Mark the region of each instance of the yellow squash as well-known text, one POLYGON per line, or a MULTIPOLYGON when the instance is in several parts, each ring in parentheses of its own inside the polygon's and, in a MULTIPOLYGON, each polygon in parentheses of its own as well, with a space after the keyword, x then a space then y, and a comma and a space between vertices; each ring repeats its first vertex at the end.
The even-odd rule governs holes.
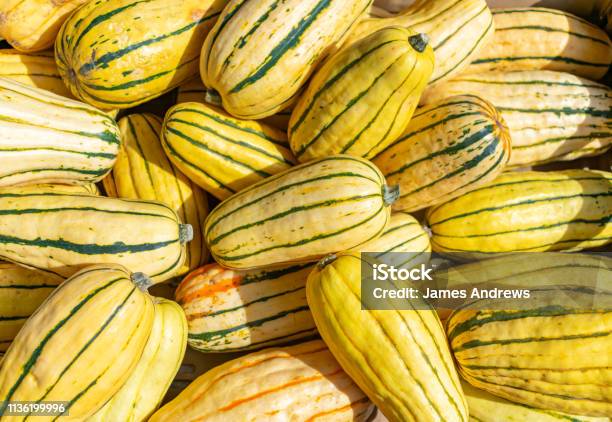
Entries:
POLYGON ((461 72, 493 36, 493 18, 485 0, 417 0, 396 15, 387 18, 373 17, 362 20, 350 35, 347 45, 382 28, 392 26, 400 26, 411 29, 416 32, 425 33, 429 36, 431 45, 434 51, 436 65, 429 84, 440 82, 461 72))
POLYGON ((572 415, 546 409, 518 404, 512 402, 495 396, 484 391, 476 388, 467 383, 463 382, 462 385, 468 404, 470 416, 470 422, 562 422, 608 422, 611 420, 607 417, 595 417, 572 415))
POLYGON ((490 72, 464 75, 429 88, 422 102, 432 105, 450 96, 456 95, 475 94, 491 102, 500 113, 509 128, 512 150, 509 165, 513 167, 531 166, 558 160, 572 160, 580 157, 601 154, 612 147, 612 90, 607 86, 567 73, 542 70, 538 71, 490 72))
POLYGON ((122 139, 122 146, 112 172, 102 181, 108 196, 133 199, 156 200, 164 203, 172 208, 178 215, 182 222, 190 224, 193 229, 193 239, 187 246, 185 264, 178 270, 177 275, 183 274, 204 264, 208 258, 208 253, 203 243, 201 226, 208 212, 208 203, 206 195, 200 188, 177 169, 170 161, 164 152, 159 138, 162 124, 161 119, 151 114, 132 114, 121 119, 118 123, 122 139))
POLYGON ((258 119, 273 115, 289 106, 298 94, 301 87, 335 43, 339 42, 361 16, 367 13, 372 0, 286 0, 279 5, 278 0, 231 0, 221 14, 217 23, 207 38, 202 49, 200 71, 204 83, 219 104, 230 113, 238 117, 248 119, 258 119))
POLYGON ((372 404, 338 364, 324 343, 318 340, 290 347, 267 349, 232 360, 214 368, 197 378, 173 400, 164 406, 152 416, 149 422, 206 420, 212 422, 257 420, 266 421, 271 420, 301 422, 327 420, 366 422, 375 411, 372 404))
POLYGON ((6 77, 26 85, 32 86, 53 92, 58 95, 66 97, 73 97, 69 89, 63 82, 59 74, 52 51, 45 51, 37 53, 25 53, 12 49, 0 49, 0 77, 6 77))
MULTIPOLYGON (((307 284, 307 299, 319 332, 342 367, 377 406, 390 422, 467 421, 468 417, 466 404, 448 347, 441 323, 433 309, 427 309, 423 301, 421 310, 363 310, 361 299, 361 260, 358 254, 345 254, 338 257, 331 255, 322 260, 309 276, 307 284)), ((413 303, 407 299, 407 305, 413 303)))
POLYGON ((479 73, 487 71, 508 71, 545 69, 571 73, 597 81, 606 74, 612 59, 612 44, 605 31, 581 18, 561 10, 533 7, 531 8, 511 8, 494 10, 493 15, 495 26, 495 34, 491 41, 484 47, 464 73, 479 73))
MULTIPOLYGON (((495 285, 503 289, 520 287, 529 289, 529 299, 493 299, 491 303, 481 300, 481 306, 463 306, 451 314, 447 322, 447 331, 450 344, 462 376, 474 386, 511 401, 534 407, 572 414, 604 417, 612 414, 612 371, 609 352, 612 348, 612 325, 610 280, 612 276, 612 257, 592 256, 576 259, 581 255, 557 254, 550 258, 545 254, 528 259, 523 254, 522 261, 511 255, 485 260, 478 264, 489 273, 479 279, 488 282, 488 289, 495 285)), ((464 272, 461 266, 453 270, 459 275, 468 277, 474 264, 468 264, 469 272, 464 272)))
POLYGON ((27 319, 59 284, 61 280, 47 275, 43 273, 24 268, 11 263, 0 262, 0 353, 5 352, 27 319))
POLYGON ((389 183, 400 185, 400 196, 393 206, 397 210, 415 211, 459 196, 491 181, 502 172, 511 155, 510 137, 504 121, 497 109, 488 102, 473 95, 450 97, 419 109, 402 135, 376 157, 373 161, 381 170, 389 183))
POLYGON ((0 186, 45 183, 85 184, 101 180, 110 170, 114 163, 119 149, 120 139, 119 130, 113 119, 107 114, 83 103, 59 96, 43 89, 28 86, 4 77, 0 77, 0 133, 2 149, 0 151, 0 186))
POLYGON ((344 155, 336 155, 297 166, 255 184, 224 201, 209 214, 205 224, 205 240, 216 262, 226 267, 238 269, 258 268, 286 263, 315 261, 328 253, 355 248, 379 236, 386 227, 390 217, 390 207, 398 194, 396 187, 389 187, 378 169, 365 159, 344 155))
POLYGON ((612 173, 592 170, 568 170, 544 172, 516 172, 504 173, 492 182, 448 202, 430 208, 427 213, 427 222, 432 232, 432 246, 434 251, 475 254, 480 253, 527 251, 577 250, 605 245, 612 241, 612 173))
POLYGON ((74 10, 88 0, 3 0, 0 4, 0 39, 4 39, 15 48, 21 51, 27 52, 40 51, 51 47, 61 26, 74 10))
MULTIPOLYGON (((128 378, 143 352, 153 324, 154 312, 153 300, 146 291, 150 283, 142 273, 130 274, 125 268, 114 265, 88 267, 62 284, 27 321, 5 355, 0 371, 0 412, 5 412, 8 402, 21 401, 35 402, 46 401, 58 401, 67 403, 67 410, 71 418, 82 419, 91 415, 106 403, 121 387, 128 378)), ((36 418, 43 421, 55 420, 53 416, 36 418)), ((12 419, 23 421, 25 416, 12 419)))
POLYGON ((113 421, 132 422, 145 421, 157 409, 179 369, 186 349, 187 323, 183 312, 180 306, 174 302, 161 298, 154 298, 154 318, 150 335, 145 346, 141 357, 127 380, 118 392, 99 410, 91 417, 86 420, 90 422, 109 422, 113 421))
POLYGON ((155 282, 164 281, 172 277, 183 264, 185 257, 185 245, 192 236, 191 225, 182 224, 177 214, 168 206, 159 202, 110 198, 85 193, 34 190, 30 187, 0 189, 0 259, 13 262, 42 271, 60 278, 67 278, 86 266, 94 264, 111 263, 121 264, 133 271, 147 272, 155 282))
POLYGON ((433 52, 428 43, 427 35, 419 34, 401 27, 392 27, 382 29, 342 50, 328 59, 315 73, 308 86, 293 109, 288 129, 291 148, 297 158, 302 162, 335 154, 346 154, 368 158, 373 157, 401 134, 410 120, 434 68, 433 52))
POLYGON ((157 97, 174 88, 197 74, 200 49, 204 39, 224 6, 227 0, 179 0, 175 1, 161 0, 102 0, 88 2, 71 15, 62 27, 55 44, 55 54, 60 74, 74 96, 102 109, 119 108, 129 108, 157 97))
MULTIPOLYGON (((307 263, 280 267, 269 267, 253 270, 237 271, 224 268, 217 264, 208 265, 192 272, 182 281, 174 294, 186 313, 189 324, 189 343, 193 348, 205 352, 229 351, 260 348, 286 343, 316 335, 316 329, 306 301, 305 286, 308 275, 313 270, 313 264, 307 263)), ((415 218, 405 213, 396 213, 391 215, 389 224, 380 237, 360 246, 358 250, 371 252, 381 258, 398 266, 419 263, 427 260, 430 248, 428 235, 415 218)))
POLYGON ((255 121, 240 120, 229 115, 222 110, 202 103, 190 102, 176 105, 167 112, 162 131, 162 145, 169 159, 186 175, 205 190, 221 200, 253 184, 272 175, 288 169, 293 165, 294 159, 287 145, 286 134, 276 129, 255 121))

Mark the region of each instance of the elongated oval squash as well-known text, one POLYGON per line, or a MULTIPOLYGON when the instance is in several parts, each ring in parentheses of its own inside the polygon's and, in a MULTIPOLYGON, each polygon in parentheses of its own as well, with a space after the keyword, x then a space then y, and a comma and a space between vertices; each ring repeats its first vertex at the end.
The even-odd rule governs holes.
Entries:
POLYGON ((543 69, 567 72, 594 80, 600 79, 606 74, 612 59, 612 44, 605 31, 583 19, 561 10, 533 7, 529 8, 513 8, 494 10, 493 15, 495 26, 495 34, 491 41, 483 48, 464 73, 479 73, 487 71, 510 71, 543 69))
POLYGON ((340 367, 324 343, 317 340, 290 347, 268 349, 237 358, 214 368, 197 378, 173 400, 164 406, 151 417, 150 422, 187 420, 232 421, 255 420, 287 420, 303 422, 319 419, 366 421, 374 413, 374 408, 369 400, 340 367))
POLYGON ((52 46, 62 24, 75 9, 88 0, 4 0, 0 5, 0 39, 3 38, 16 49, 26 52, 41 51, 52 46))
MULTIPOLYGON (((316 329, 306 302, 305 287, 306 280, 314 265, 307 263, 288 266, 239 271, 226 269, 217 264, 208 265, 192 272, 182 281, 176 291, 176 298, 186 312, 189 325, 189 344, 195 349, 206 352, 252 349, 281 344, 315 335, 316 329)), ((380 237, 357 248, 363 251, 376 252, 381 258, 388 252, 397 253, 397 266, 424 259, 430 250, 428 235, 414 217, 404 213, 391 214, 390 223, 380 237)))
POLYGON ((362 310, 361 293, 361 260, 358 254, 345 254, 338 257, 328 257, 319 263, 310 275, 307 284, 307 299, 320 334, 342 367, 377 406, 390 422, 427 421, 468 421, 467 408, 448 347, 442 326, 434 310, 362 310))
MULTIPOLYGON (((94 195, 98 196, 100 193, 96 185, 92 183, 93 184, 77 185, 49 184, 45 184, 21 186, 18 188, 21 193, 34 194, 43 194, 47 193, 52 194, 71 194, 94 195)), ((0 187, 0 193, 7 193, 9 194, 14 193, 15 187, 9 186, 9 187, 0 187)))
POLYGON ((606 86, 567 73, 548 71, 518 71, 516 72, 490 72, 460 76, 429 89, 423 99, 426 104, 436 103, 450 96, 474 93, 491 102, 500 113, 509 128, 512 150, 509 165, 513 167, 528 166, 561 160, 572 160, 580 157, 601 154, 612 146, 612 90, 606 86))
POLYGON ((204 44, 201 56, 200 71, 204 84, 219 96, 225 110, 240 118, 259 119, 272 115, 286 108, 295 98, 303 84, 335 43, 340 41, 359 18, 367 13, 371 0, 287 0, 280 4, 275 0, 230 0, 204 44))
POLYGON ((37 269, 65 279, 89 264, 118 263, 134 271, 147 272, 156 283, 171 278, 182 265, 185 258, 185 244, 190 238, 191 227, 181 223, 176 213, 168 206, 159 202, 109 198, 89 194, 33 192, 27 187, 0 190, 0 259, 6 260, 37 269))
POLYGON ((497 110, 488 102, 472 95, 453 96, 419 109, 402 135, 376 157, 373 161, 385 176, 389 183, 400 185, 400 198, 393 204, 394 209, 410 211, 418 210, 459 196, 481 185, 491 181, 501 173, 511 156, 510 136, 504 121, 497 110))
POLYGON ((569 170, 544 172, 517 172, 505 173, 492 182, 460 197, 429 209, 426 218, 432 233, 432 249, 439 252, 480 253, 529 251, 577 250, 604 245, 612 241, 612 173, 592 170, 569 170))
POLYGON ((72 14, 62 27, 55 44, 55 54, 60 74, 75 96, 99 108, 128 108, 155 98, 172 89, 197 74, 199 53, 205 37, 227 0, 180 0, 176 1, 156 0, 141 1, 137 0, 102 0, 89 2, 72 14))
POLYGON ((330 252, 354 248, 380 235, 388 223, 390 215, 390 206, 398 194, 397 189, 388 187, 380 171, 368 161, 355 157, 337 155, 300 165, 262 181, 225 200, 210 213, 205 224, 205 240, 215 260, 223 266, 239 269, 253 268, 299 261, 313 261, 330 252))
POLYGON ((208 258, 208 253, 203 243, 202 224, 208 212, 208 201, 204 192, 173 165, 165 154, 160 141, 162 122, 160 118, 150 114, 132 114, 121 119, 118 123, 122 138, 122 146, 112 173, 102 180, 108 195, 123 198, 155 200, 165 203, 177 213, 181 221, 190 224, 193 229, 193 238, 186 247, 186 257, 184 265, 178 270, 176 275, 181 275, 204 264, 208 258))
POLYGON ((434 51, 436 65, 429 84, 433 84, 452 77, 462 71, 477 55, 481 49, 493 36, 493 18, 485 0, 417 0, 393 17, 383 18, 374 17, 363 19, 356 27, 345 44, 345 46, 382 28, 392 26, 400 26, 411 29, 416 32, 425 33, 429 36, 431 45, 434 51))
POLYGON ((154 298, 154 318, 150 335, 145 346, 141 357, 127 380, 118 392, 99 410, 87 420, 91 422, 126 421, 145 421, 157 408, 161 402, 178 370, 186 350, 187 325, 184 314, 180 306, 174 302, 161 298, 154 298))
POLYGON ((167 112, 162 131, 162 145, 171 161, 185 174, 205 190, 220 199, 224 199, 241 190, 263 179, 290 168, 295 160, 286 144, 286 134, 258 122, 239 120, 216 108, 200 103, 179 103, 167 112))
POLYGON ((89 267, 76 274, 55 290, 25 324, 5 355, 0 371, 0 411, 5 411, 10 401, 56 401, 67 402, 67 409, 71 418, 85 418, 91 415, 118 391, 138 362, 151 331, 154 315, 153 301, 146 291, 148 281, 143 274, 130 274, 125 268, 115 265, 89 267))
MULTIPOLYGON (((611 294, 608 283, 612 276, 612 259, 600 256, 598 265, 583 267, 579 273, 568 268, 569 273, 551 284, 544 278, 545 283, 540 283, 540 277, 546 277, 549 267, 531 273, 529 301, 514 310, 503 310, 503 306, 494 306, 493 310, 460 309, 452 313, 447 322, 447 331, 450 344, 462 375, 471 384, 503 398, 530 406, 579 415, 608 416, 612 413, 612 370, 609 365, 609 351, 612 347, 612 316, 610 312, 611 294), (585 278, 574 278, 572 274, 580 274, 585 278)), ((509 256, 516 274, 523 271, 509 256)), ((560 258, 555 261, 562 266, 572 260, 560 258)), ((508 307, 516 306, 516 300, 507 302, 508 307)), ((507 258, 495 258, 499 265, 507 258)))
POLYGON ((114 163, 119 147, 120 140, 118 127, 110 116, 88 105, 59 96, 42 89, 30 87, 6 78, 0 77, 0 170, 0 186, 51 182, 56 183, 79 184, 99 181, 109 171, 114 163))
POLYGON ((28 318, 62 281, 54 277, 50 277, 46 274, 21 267, 12 263, 0 262, 0 353, 6 351, 12 341, 28 318))
POLYGON ((462 386, 468 404, 470 415, 470 422, 513 422, 517 421, 526 422, 559 422, 563 421, 580 422, 609 422, 609 418, 605 417, 595 417, 572 415, 551 410, 514 403, 488 393, 484 390, 478 389, 463 381, 462 386))
POLYGON ((314 75, 305 91, 296 104, 289 123, 289 139, 292 150, 297 158, 302 162, 339 153, 370 158, 374 156, 400 135, 410 120, 434 67, 433 52, 428 44, 428 37, 400 27, 391 27, 382 29, 342 50, 328 59, 314 75))
POLYGON ((45 51, 37 53, 25 53, 12 49, 0 49, 0 76, 14 80, 23 84, 40 88, 61 96, 72 98, 69 88, 63 82, 59 74, 53 53, 52 51, 45 51))
MULTIPOLYGON (((205 103, 207 98, 207 90, 199 77, 190 80, 180 86, 177 91, 176 102, 178 104, 188 102, 196 102, 205 103)), ((284 132, 287 132, 288 124, 292 110, 282 110, 275 114, 261 120, 261 122, 267 125, 278 129, 284 132)))

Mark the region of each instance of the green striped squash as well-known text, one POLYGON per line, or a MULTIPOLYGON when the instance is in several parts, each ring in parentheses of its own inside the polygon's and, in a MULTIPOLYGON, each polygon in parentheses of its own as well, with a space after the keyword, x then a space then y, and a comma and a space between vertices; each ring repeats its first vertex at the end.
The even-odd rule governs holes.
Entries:
POLYGON ((600 154, 612 147, 612 90, 606 86, 568 73, 549 71, 518 71, 514 72, 490 72, 460 76, 429 89, 422 102, 429 104, 436 103, 450 96, 474 93, 491 102, 499 111, 509 128, 512 148, 509 165, 515 167, 535 165, 558 160, 572 160, 580 157, 600 154))
POLYGON ((514 422, 518 421, 525 422, 608 422, 611 420, 606 417, 596 417, 572 415, 551 410, 514 403, 488 393, 486 391, 478 389, 462 381, 462 386, 468 405, 470 416, 470 422, 514 422))
POLYGON ((49 183, 84 184, 101 180, 114 164, 119 147, 120 139, 119 130, 113 119, 108 115, 88 105, 59 96, 45 90, 28 86, 0 76, 0 131, 3 140, 0 149, 0 186, 23 184, 49 183))
POLYGON ((31 188, 15 188, 0 190, 0 259, 37 269, 60 278, 67 278, 86 266, 94 264, 111 263, 121 264, 133 271, 147 272, 155 282, 159 282, 171 278, 185 261, 185 244, 191 237, 191 226, 181 223, 176 213, 167 205, 153 201, 118 199, 85 194, 54 192, 32 192, 31 188))
POLYGON ((145 292, 149 282, 142 273, 131 275, 125 268, 115 265, 105 265, 86 268, 65 282, 53 292, 24 325, 7 352, 0 368, 0 413, 6 412, 8 403, 16 401, 37 402, 59 401, 65 402, 69 417, 82 421, 99 409, 121 388, 140 358, 151 331, 154 315, 153 299, 145 292))
POLYGON ((206 40, 201 52, 200 72, 205 85, 229 113, 241 118, 260 119, 274 114, 286 108, 294 101, 300 89, 320 62, 362 16, 366 14, 372 0, 257 0, 230 0, 206 40))
POLYGON ((419 109, 402 135, 376 157, 373 161, 383 173, 390 184, 400 185, 400 197, 394 204, 394 209, 412 211, 421 209, 450 200, 493 180, 501 173, 511 156, 510 137, 504 121, 497 110, 488 102, 476 96, 467 95, 450 97, 419 109))
POLYGON ((102 0, 88 2, 72 14, 62 26, 55 43, 55 55, 61 77, 70 88, 74 96, 102 109, 119 108, 128 108, 155 98, 172 89, 197 74, 200 48, 205 38, 227 1, 223 0, 102 0))
POLYGON ((233 117, 221 110, 205 104, 191 102, 176 105, 167 112, 162 131, 162 145, 171 161, 186 175, 205 190, 220 199, 224 199, 241 190, 263 179, 290 168, 295 161, 287 145, 287 137, 285 133, 261 123, 254 121, 241 120, 233 117))
MULTIPOLYGON (((176 104, 187 102, 198 102, 202 103, 206 102, 207 94, 207 90, 200 79, 196 77, 178 87, 176 99, 176 104)), ((291 114, 291 110, 282 110, 275 114, 261 120, 262 123, 280 130, 286 132, 288 128, 289 121, 291 114)))
POLYGON ((401 134, 410 120, 423 90, 431 76, 434 66, 433 52, 425 34, 419 34, 401 27, 391 27, 382 29, 342 50, 328 59, 315 73, 308 86, 295 105, 289 124, 289 139, 292 150, 297 158, 302 162, 339 153, 371 158, 401 134))
MULTIPOLYGON (((174 295, 185 311, 189 324, 189 344, 194 348, 203 352, 213 352, 252 349, 286 343, 316 335, 316 329, 306 302, 305 287, 306 280, 314 265, 307 263, 288 266, 241 271, 226 269, 217 264, 208 265, 192 272, 182 281, 174 295)), ((380 237, 360 247, 361 251, 376 252, 378 257, 384 258, 387 252, 404 252, 390 259, 399 266, 426 260, 430 248, 428 235, 414 217, 404 213, 396 213, 391 216, 390 223, 380 237)))
POLYGON ((5 352, 25 322, 38 307, 57 286, 62 281, 46 274, 21 267, 11 263, 0 262, 0 353, 5 352))
POLYGON ((537 172, 533 171, 504 173, 493 182, 443 204, 430 208, 427 213, 427 222, 432 232, 432 249, 439 252, 482 253, 521 251, 577 250, 605 245, 612 241, 612 173, 592 170, 568 170, 563 171, 537 172))
POLYGON ((379 236, 386 226, 390 217, 390 206, 397 196, 397 189, 386 186, 384 178, 378 169, 366 160, 345 155, 337 155, 303 164, 266 179, 225 200, 210 213, 205 224, 205 240, 215 260, 220 264, 229 268, 242 269, 255 268, 293 262, 313 261, 330 252, 354 248, 379 236))
POLYGON ((208 258, 208 252, 204 246, 201 226, 208 212, 208 203, 206 194, 172 164, 164 152, 159 138, 163 121, 158 117, 148 113, 144 114, 133 114, 120 119, 118 123, 122 138, 122 146, 112 172, 102 181, 108 196, 124 198, 160 201, 171 207, 178 215, 181 221, 190 224, 193 229, 193 238, 186 247, 186 257, 184 265, 178 270, 177 275, 181 275, 204 264, 208 258))
POLYGON ((47 90, 64 97, 72 97, 70 91, 62 81, 55 62, 53 51, 45 51, 37 53, 25 53, 12 49, 0 49, 0 76, 14 80, 23 84, 47 90))
POLYGON ((546 69, 566 72, 594 80, 602 78, 607 72, 612 59, 612 43, 604 30, 581 18, 560 10, 535 7, 512 8, 493 10, 495 33, 492 39, 465 71, 465 73, 479 73, 487 71, 509 71, 546 69))
POLYGON ((199 421, 203 420, 218 421, 318 421, 345 421, 364 422, 372 420, 376 412, 371 402, 343 370, 322 341, 316 340, 288 347, 268 349, 242 356, 215 367, 197 378, 176 397, 152 416, 149 422, 199 421))
POLYGON ((403 1, 398 4, 411 4, 403 10, 389 17, 372 17, 364 19, 354 29, 345 45, 348 45, 382 28, 393 26, 400 26, 411 29, 416 32, 425 33, 429 36, 431 45, 434 51, 436 65, 429 84, 434 84, 452 77, 462 72, 478 54, 493 36, 494 28, 491 12, 485 0, 417 0, 413 2, 403 1))
MULTIPOLYGON (((452 313, 447 322, 447 331, 450 344, 462 376, 472 385, 513 402, 554 411, 587 416, 608 416, 612 414, 612 369, 609 364, 612 347, 612 315, 610 311, 612 292, 608 287, 612 274, 612 258, 602 256, 578 258, 572 254, 554 254, 554 257, 535 257, 531 260, 518 260, 513 254, 479 262, 489 275, 477 277, 479 281, 499 282, 501 275, 508 286, 526 286, 530 291, 530 298, 517 307, 517 299, 496 300, 492 310, 486 310, 487 302, 477 308, 462 307, 452 313)), ((470 280, 474 264, 467 264, 465 273, 460 266, 454 268, 456 278, 470 280)))
MULTIPOLYGON (((361 292, 361 259, 358 254, 329 255, 319 262, 307 280, 307 299, 320 334, 342 367, 377 406, 390 422, 468 421, 467 407, 447 343, 442 325, 434 309, 428 309, 423 301, 419 309, 401 310, 376 310, 362 309, 361 292)), ((417 299, 406 302, 413 307, 417 299)))

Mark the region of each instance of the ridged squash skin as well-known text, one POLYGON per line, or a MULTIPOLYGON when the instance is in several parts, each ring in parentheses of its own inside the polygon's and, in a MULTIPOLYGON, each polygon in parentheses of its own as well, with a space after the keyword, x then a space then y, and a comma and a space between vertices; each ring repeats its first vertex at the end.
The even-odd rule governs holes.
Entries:
MULTIPOLYGON (((315 264, 306 263, 287 266, 242 271, 226 269, 217 264, 208 265, 192 272, 182 281, 175 293, 176 299, 184 309, 189 323, 189 346, 204 352, 215 352, 253 349, 282 344, 316 335, 316 328, 307 304, 305 290, 306 279, 315 264)), ((381 256, 388 252, 404 252, 405 254, 394 256, 398 258, 397 265, 423 261, 430 250, 428 235, 414 217, 404 213, 396 213, 391 215, 389 224, 380 237, 359 247, 363 251, 376 252, 381 256)))
POLYGON ((177 213, 181 221, 191 225, 193 229, 193 239, 186 245, 186 258, 184 264, 175 275, 181 275, 204 264, 208 258, 208 252, 203 243, 202 224, 208 212, 208 202, 206 194, 172 164, 164 152, 160 140, 162 122, 160 118, 151 114, 132 114, 119 120, 118 124, 121 132, 122 144, 117 160, 112 172, 102 181, 108 196, 123 198, 153 200, 165 203, 177 213))
POLYGON ((417 0, 396 15, 387 18, 373 17, 363 19, 355 28, 345 44, 346 46, 382 28, 392 26, 401 26, 420 33, 426 33, 430 39, 430 44, 434 50, 436 66, 429 83, 434 84, 454 76, 466 68, 493 36, 494 27, 491 12, 485 0, 417 0))
POLYGON ((373 405, 338 364, 324 343, 320 339, 285 348, 272 348, 249 354, 230 361, 214 368, 197 378, 173 400, 164 406, 153 415, 149 422, 206 420, 212 422, 257 420, 305 422, 315 420, 330 420, 365 422, 375 411, 373 405))
POLYGON ((410 120, 434 68, 433 52, 426 36, 401 27, 391 27, 382 29, 342 50, 328 59, 315 73, 308 86, 295 105, 289 124, 289 137, 291 148, 297 158, 302 162, 335 154, 346 154, 368 158, 373 157, 401 134, 410 120))
POLYGON ((94 264, 113 263, 121 264, 133 271, 146 272, 156 282, 164 281, 172 277, 183 264, 185 257, 185 244, 189 239, 190 226, 182 224, 176 213, 168 206, 159 202, 110 198, 88 194, 32 192, 29 187, 15 188, 0 190, 0 259, 13 262, 42 271, 60 278, 68 278, 84 267, 94 264))
POLYGON ((260 119, 275 114, 290 105, 319 63, 348 32, 359 19, 366 14, 372 0, 287 0, 280 4, 275 0, 230 0, 202 47, 200 71, 205 86, 214 91, 225 110, 237 117, 248 119, 260 119))
POLYGON ((0 186, 47 183, 83 184, 99 181, 109 172, 115 161, 120 142, 119 128, 109 115, 83 103, 59 96, 45 90, 28 86, 0 76, 0 149, 0 186))
POLYGON ((88 0, 4 0, 0 6, 0 39, 4 39, 16 49, 26 52, 42 51, 52 46, 62 24, 75 9, 88 0))
POLYGON ((612 239, 612 223, 609 218, 612 213, 612 173, 592 170, 567 170, 561 171, 537 172, 533 171, 504 173, 493 182, 445 203, 428 209, 426 220, 432 232, 432 247, 435 252, 479 253, 531 251, 579 250, 608 244, 612 239))
POLYGON ((374 164, 382 171, 389 183, 400 185, 400 196, 393 206, 395 210, 415 211, 439 203, 448 201, 495 179, 503 170, 511 156, 510 136, 503 118, 494 106, 479 97, 472 95, 450 97, 421 108, 415 114, 403 134, 373 160, 374 164))
POLYGON ((179 305, 172 301, 161 298, 154 298, 154 318, 150 335, 145 346, 141 357, 127 380, 116 394, 99 410, 92 417, 88 418, 88 422, 103 422, 112 421, 135 422, 145 421, 157 409, 179 369, 186 349, 187 325, 184 313, 179 305))
MULTIPOLYGON (((207 98, 207 90, 199 77, 190 80, 180 86, 177 91, 176 104, 187 102, 196 102, 205 103, 207 98)), ((287 132, 289 120, 291 115, 291 110, 282 110, 273 115, 261 120, 261 122, 269 126, 271 126, 284 132, 287 132)))
POLYGON ((27 319, 61 282, 57 278, 35 271, 18 266, 12 263, 0 262, 0 303, 0 353, 5 352, 27 319))
POLYGON ((119 108, 129 108, 157 97, 174 88, 197 74, 200 49, 205 37, 213 25, 221 10, 225 6, 226 0, 152 0, 144 2, 136 0, 103 0, 88 2, 69 17, 62 27, 55 43, 55 54, 60 74, 74 96, 102 109, 119 108))
MULTIPOLYGON (((609 334, 612 327, 608 283, 612 274, 612 259, 602 257, 593 265, 576 269, 576 263, 558 258, 556 264, 565 268, 566 274, 554 281, 544 278, 551 267, 531 271, 530 300, 516 310, 504 310, 516 305, 516 298, 497 305, 491 310, 463 308, 453 312, 447 321, 448 338, 462 376, 471 384, 503 398, 526 405, 566 413, 591 416, 609 416, 612 412, 612 385, 610 381, 612 370, 609 365, 609 351, 612 347, 612 340, 609 334), (576 274, 585 278, 574 278, 576 274)), ((510 264, 516 273, 520 273, 522 269, 513 258, 510 264)), ((505 258, 495 258, 499 267, 505 258)))
POLYGON ((493 15, 495 26, 495 33, 491 41, 483 48, 464 73, 480 73, 488 71, 511 71, 544 69, 570 73, 593 80, 601 79, 607 72, 612 59, 612 43, 604 30, 581 18, 560 10, 535 7, 529 8, 513 8, 494 10, 493 15))
MULTIPOLYGON (((9 401, 67 401, 70 418, 81 419, 90 416, 118 391, 136 365, 144 349, 152 327, 154 316, 153 300, 146 292, 147 283, 142 274, 132 276, 125 268, 115 265, 87 267, 57 288, 27 321, 6 353, 0 371, 0 410, 4 411, 9 401)), ((54 416, 36 418, 45 421, 54 420, 54 416)), ((24 415, 13 420, 26 420, 24 415)))
POLYGON ((528 422, 560 422, 564 421, 579 422, 609 422, 609 418, 605 417, 595 417, 572 415, 551 410, 528 406, 511 402, 476 388, 465 382, 462 382, 462 387, 468 404, 470 415, 470 422, 513 422, 517 421, 528 422))
POLYGON ((386 185, 384 178, 378 169, 366 160, 345 155, 336 155, 297 166, 260 182, 225 200, 210 213, 205 224, 205 240, 216 262, 226 267, 238 269, 256 268, 286 263, 315 261, 330 252, 354 248, 378 237, 387 225, 390 217, 390 206, 397 196, 397 190, 386 185))
POLYGON ((295 161, 288 147, 286 134, 276 129, 255 121, 242 120, 231 116, 220 109, 201 103, 189 102, 176 105, 167 112, 162 129, 162 145, 170 160, 186 175, 206 191, 222 200, 259 181, 290 168, 295 161))
POLYGON ((537 71, 493 72, 464 75, 437 85, 429 89, 423 99, 426 104, 436 103, 450 96, 474 93, 491 102, 498 110, 509 128, 512 147, 512 153, 509 163, 511 167, 531 166, 554 161, 571 160, 581 157, 601 154, 612 147, 612 90, 606 86, 568 73, 541 70, 537 71))
POLYGON ((342 367, 377 406, 390 422, 426 421, 468 421, 467 407, 446 341, 443 328, 434 310, 362 310, 361 293, 361 259, 357 253, 328 257, 320 262, 310 275, 307 282, 307 299, 320 334, 342 367))
POLYGON ((26 53, 13 49, 0 49, 0 77, 8 78, 29 86, 35 87, 49 91, 61 96, 72 98, 69 88, 63 83, 56 65, 53 51, 44 51, 36 53, 26 53))

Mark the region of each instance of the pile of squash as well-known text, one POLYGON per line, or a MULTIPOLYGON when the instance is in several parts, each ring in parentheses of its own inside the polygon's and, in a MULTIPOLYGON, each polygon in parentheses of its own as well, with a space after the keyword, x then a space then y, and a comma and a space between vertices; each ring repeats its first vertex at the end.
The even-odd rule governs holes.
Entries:
MULTIPOLYGON (((612 416, 612 318, 608 299, 612 291, 612 258, 564 251, 607 250, 612 241, 612 91, 605 81, 612 59, 612 44, 605 28, 563 10, 534 7, 491 9, 485 0, 415 0, 398 11, 364 0, 6 0, 0 3, 0 104, 0 375, 0 420, 183 421, 366 421, 374 419, 394 421, 609 421, 612 416), (414 309, 362 310, 360 252, 408 252, 413 264, 426 261, 431 251, 465 257, 512 252, 549 252, 532 261, 510 253, 492 258, 489 264, 521 286, 539 286, 538 295, 555 294, 554 280, 570 276, 578 285, 564 287, 574 299, 602 298, 601 305, 580 313, 564 302, 523 311, 459 309, 449 314, 423 303, 414 309), (240 352, 192 380, 174 399, 166 395, 183 363, 188 344, 205 362, 216 352, 240 352), (32 406, 16 414, 12 403, 40 404, 62 402, 63 413, 39 417, 32 406), (594 293, 579 283, 599 277, 602 289, 594 293), (173 292, 167 298, 155 292, 164 283, 173 292)), ((464 280, 486 283, 491 274, 465 262, 446 283, 458 285, 464 280)), ((610 18, 611 2, 601 1, 595 15, 610 18)))

